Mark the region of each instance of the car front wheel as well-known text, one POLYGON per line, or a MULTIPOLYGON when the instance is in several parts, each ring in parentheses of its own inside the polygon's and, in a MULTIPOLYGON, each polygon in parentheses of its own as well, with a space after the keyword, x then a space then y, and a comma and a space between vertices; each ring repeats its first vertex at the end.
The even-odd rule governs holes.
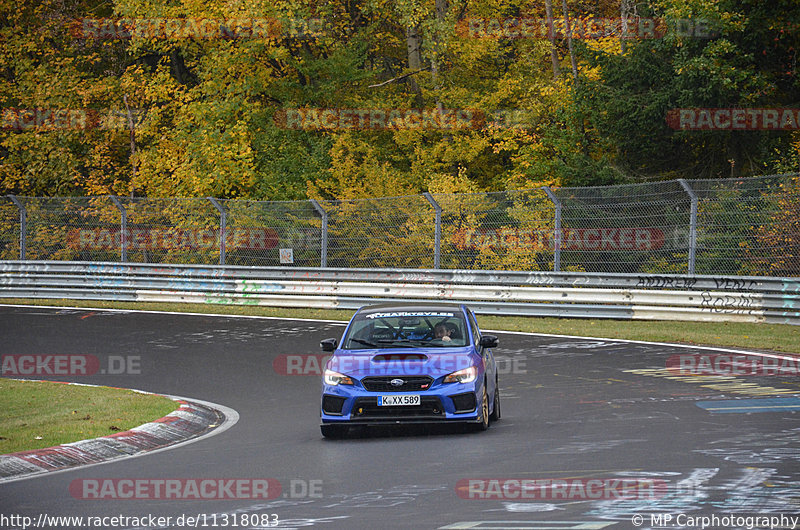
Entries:
POLYGON ((501 418, 500 395, 499 391, 499 387, 500 386, 496 385, 493 400, 493 410, 490 416, 491 423, 497 421, 501 418))
POLYGON ((488 398, 486 390, 486 384, 484 384, 483 387, 480 408, 481 406, 481 421, 475 425, 475 430, 480 431, 486 431, 489 427, 489 405, 488 398))

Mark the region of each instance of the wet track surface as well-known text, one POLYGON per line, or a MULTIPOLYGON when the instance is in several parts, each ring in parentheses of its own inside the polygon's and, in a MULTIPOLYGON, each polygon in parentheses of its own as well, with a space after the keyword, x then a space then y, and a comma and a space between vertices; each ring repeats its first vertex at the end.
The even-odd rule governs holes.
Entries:
MULTIPOLYGON (((772 376, 705 379, 671 373, 664 368, 670 355, 699 353, 692 349, 624 342, 498 333, 501 347, 495 350, 501 371, 503 419, 481 434, 450 428, 381 429, 355 433, 343 440, 323 440, 319 430, 319 377, 276 373, 272 361, 281 354, 319 354, 319 339, 340 335, 344 326, 330 323, 79 310, 0 307, 0 354, 91 354, 103 361, 109 356, 139 356, 142 373, 48 378, 124 387, 201 399, 231 407, 241 415, 238 424, 222 434, 179 448, 138 458, 0 485, 0 514, 100 516, 171 516, 207 514, 205 528, 212 528, 210 517, 277 514, 280 528, 632 528, 631 516, 643 514, 642 528, 652 527, 650 514, 731 515, 800 514, 800 418, 787 403, 800 396, 798 377, 772 376), (68 487, 77 479, 274 478, 283 485, 277 499, 193 500, 80 499, 72 496, 68 487), (596 498, 519 499, 488 494, 484 499, 456 487, 467 479, 653 479, 664 485, 657 495, 642 499, 596 498), (770 398, 784 398, 755 413, 720 413, 717 407, 697 403, 770 398)), ((763 402, 741 401, 743 405, 754 407, 763 402)), ((251 523, 237 528, 261 528, 251 523)))

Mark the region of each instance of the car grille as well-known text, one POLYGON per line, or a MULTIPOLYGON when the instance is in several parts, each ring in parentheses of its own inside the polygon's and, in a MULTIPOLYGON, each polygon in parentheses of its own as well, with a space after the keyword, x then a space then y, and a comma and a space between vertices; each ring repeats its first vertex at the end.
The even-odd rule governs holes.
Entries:
POLYGON ((377 406, 377 397, 362 398, 358 398, 353 407, 351 415, 351 419, 376 419, 389 418, 393 419, 412 418, 435 418, 444 416, 443 408, 438 397, 432 396, 422 396, 420 406, 377 406))
POLYGON ((366 390, 373 392, 399 392, 424 391, 430 388, 433 379, 428 376, 377 376, 362 378, 362 383, 366 390), (403 384, 399 386, 392 386, 391 381, 397 379, 402 380, 403 384))

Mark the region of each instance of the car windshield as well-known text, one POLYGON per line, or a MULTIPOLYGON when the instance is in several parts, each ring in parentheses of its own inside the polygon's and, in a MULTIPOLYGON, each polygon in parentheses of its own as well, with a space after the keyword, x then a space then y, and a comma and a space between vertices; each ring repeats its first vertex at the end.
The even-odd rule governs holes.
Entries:
POLYGON ((343 349, 363 349, 417 347, 462 347, 467 345, 468 341, 463 313, 457 310, 446 311, 395 311, 360 313, 355 317, 343 342, 343 349))

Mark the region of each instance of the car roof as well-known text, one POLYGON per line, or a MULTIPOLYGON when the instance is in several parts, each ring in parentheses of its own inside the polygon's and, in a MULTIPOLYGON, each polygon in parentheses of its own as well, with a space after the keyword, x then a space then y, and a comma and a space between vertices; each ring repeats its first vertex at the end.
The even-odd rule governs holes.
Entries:
POLYGON ((423 311, 427 312, 432 311, 453 311, 462 312, 462 304, 435 302, 405 302, 399 303, 395 302, 393 303, 386 303, 369 305, 362 307, 359 311, 360 314, 367 314, 379 312, 414 312, 423 311))

